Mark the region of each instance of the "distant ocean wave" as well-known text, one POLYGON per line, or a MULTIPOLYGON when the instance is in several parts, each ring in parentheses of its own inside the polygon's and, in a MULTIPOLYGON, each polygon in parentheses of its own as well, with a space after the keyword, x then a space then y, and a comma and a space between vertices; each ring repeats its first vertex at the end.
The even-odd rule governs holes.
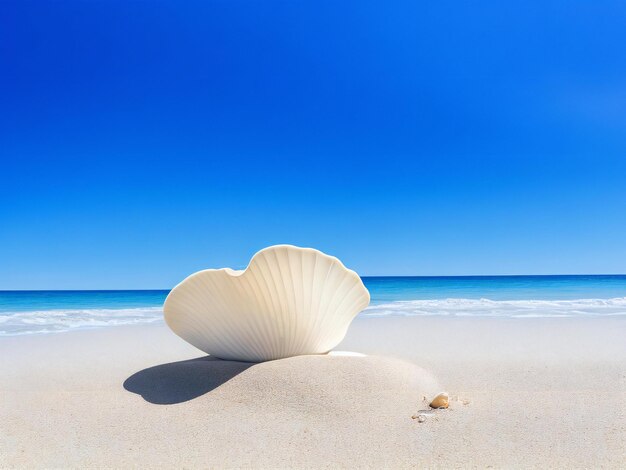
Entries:
MULTIPOLYGON (((371 305, 362 312, 362 316, 436 316, 534 318, 547 317, 592 317, 626 315, 626 297, 606 299, 548 300, 499 300, 454 298, 430 300, 401 300, 371 305)), ((162 307, 153 307, 125 308, 57 309, 29 311, 0 311, 0 336, 8 336, 63 332, 76 330, 125 325, 150 324, 164 321, 162 307)))
POLYGON ((416 300, 396 301, 369 306, 361 313, 366 316, 486 316, 520 318, 555 317, 584 317, 626 315, 626 297, 606 299, 547 300, 507 300, 467 299, 455 298, 431 300, 416 300))
POLYGON ((29 334, 64 332, 79 329, 85 329, 111 326, 155 323, 163 320, 162 307, 146 307, 144 308, 107 309, 61 309, 30 311, 8 312, 0 312, 0 336, 9 336, 29 334))

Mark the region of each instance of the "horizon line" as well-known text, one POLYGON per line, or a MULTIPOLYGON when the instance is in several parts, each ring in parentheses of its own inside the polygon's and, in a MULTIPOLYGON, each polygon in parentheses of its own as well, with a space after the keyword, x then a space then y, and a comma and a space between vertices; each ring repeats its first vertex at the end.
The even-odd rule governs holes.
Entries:
MULTIPOLYGON (((362 279, 381 278, 403 278, 412 279, 416 278, 427 279, 481 278, 529 277, 581 277, 586 276, 590 277, 621 276, 626 277, 626 273, 613 273, 611 274, 526 274, 480 275, 376 275, 358 276, 362 279)), ((0 289, 0 292, 105 292, 128 291, 170 291, 173 287, 169 288, 117 288, 95 289, 4 289, 0 289)))

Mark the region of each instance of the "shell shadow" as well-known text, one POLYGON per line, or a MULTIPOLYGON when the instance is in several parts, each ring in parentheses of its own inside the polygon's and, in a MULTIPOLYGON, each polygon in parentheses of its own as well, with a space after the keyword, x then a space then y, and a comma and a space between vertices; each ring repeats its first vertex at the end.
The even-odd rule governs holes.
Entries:
POLYGON ((127 391, 141 395, 147 401, 154 404, 165 405, 181 403, 188 401, 203 395, 213 390, 255 364, 251 363, 222 360, 209 356, 205 356, 193 359, 163 364, 147 368, 133 374, 124 381, 123 386, 127 391))

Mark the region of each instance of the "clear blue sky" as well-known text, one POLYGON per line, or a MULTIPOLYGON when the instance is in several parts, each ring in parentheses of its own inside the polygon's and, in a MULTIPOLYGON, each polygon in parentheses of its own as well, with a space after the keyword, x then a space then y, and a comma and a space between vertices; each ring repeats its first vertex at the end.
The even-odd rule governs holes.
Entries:
POLYGON ((83 288, 169 288, 196 269, 221 266, 244 267, 255 250, 281 242, 316 247, 339 257, 363 275, 454 275, 471 274, 626 273, 626 4, 621 1, 418 2, 316 1, 220 1, 192 2, 1 2, 0 18, 0 289, 83 288))

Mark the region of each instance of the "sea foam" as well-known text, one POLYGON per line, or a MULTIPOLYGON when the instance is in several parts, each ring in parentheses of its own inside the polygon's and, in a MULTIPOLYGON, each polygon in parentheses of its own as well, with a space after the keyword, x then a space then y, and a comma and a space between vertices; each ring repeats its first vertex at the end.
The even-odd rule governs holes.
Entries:
MULTIPOLYGON (((626 297, 606 299, 546 300, 501 300, 453 298, 430 300, 406 300, 375 304, 365 309, 360 315, 367 317, 382 316, 434 316, 481 317, 533 318, 550 317, 594 317, 626 315, 626 297)), ((142 307, 140 308, 106 309, 59 309, 11 312, 0 312, 0 336, 7 336, 62 332, 111 326, 158 323, 163 321, 163 311, 161 307, 142 307)))
POLYGON ((63 332, 78 329, 83 329, 121 325, 145 324, 163 321, 162 307, 146 307, 144 308, 109 309, 61 309, 13 312, 0 312, 0 336, 8 336, 30 334, 63 332))
POLYGON ((582 317, 626 315, 626 297, 606 299, 548 300, 508 300, 468 299, 454 298, 431 300, 413 300, 389 302, 370 306, 363 311, 363 315, 370 316, 485 316, 521 318, 546 317, 582 317))

